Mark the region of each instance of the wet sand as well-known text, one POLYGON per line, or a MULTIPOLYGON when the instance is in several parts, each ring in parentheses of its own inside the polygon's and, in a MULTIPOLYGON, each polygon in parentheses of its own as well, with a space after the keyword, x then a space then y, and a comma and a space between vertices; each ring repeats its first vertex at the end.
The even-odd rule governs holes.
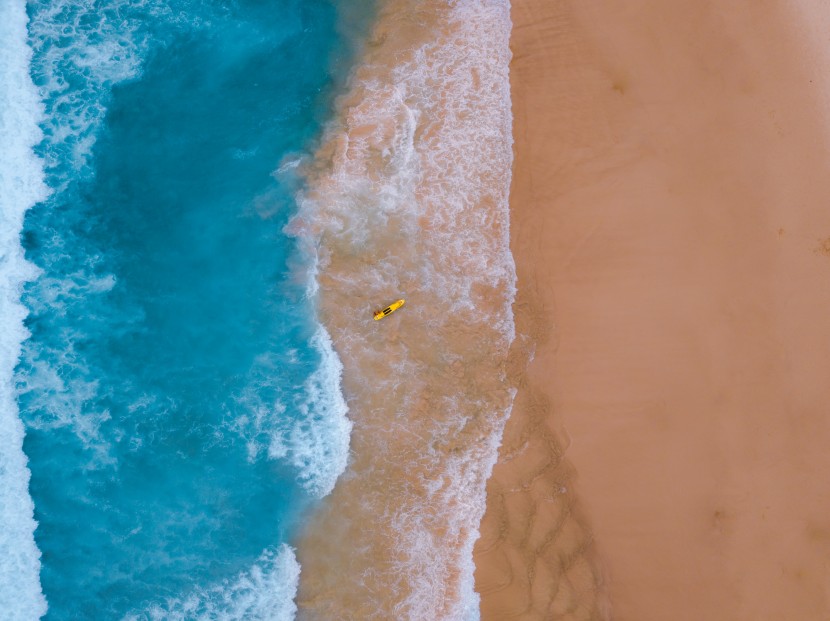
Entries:
POLYGON ((518 271, 517 335, 509 374, 520 389, 488 491, 488 506, 475 552, 477 589, 482 595, 482 619, 751 620, 830 619, 830 258, 830 136, 827 123, 830 64, 820 50, 828 10, 818 3, 799 3, 735 2, 514 0, 511 77, 516 145, 511 202, 511 243, 518 271))
POLYGON ((353 426, 348 467, 330 496, 307 522, 296 548, 302 569, 297 599, 298 619, 305 621, 457 620, 470 618, 479 604, 473 589, 472 550, 485 507, 485 487, 514 394, 506 382, 505 362, 513 335, 512 303, 516 276, 509 248, 508 192, 512 159, 508 72, 510 20, 505 0, 389 0, 381 4, 365 50, 337 104, 337 113, 306 173, 307 188, 291 228, 318 260, 319 312, 343 365, 342 387, 353 426), (407 305, 381 321, 372 321, 372 311, 403 297, 407 305))

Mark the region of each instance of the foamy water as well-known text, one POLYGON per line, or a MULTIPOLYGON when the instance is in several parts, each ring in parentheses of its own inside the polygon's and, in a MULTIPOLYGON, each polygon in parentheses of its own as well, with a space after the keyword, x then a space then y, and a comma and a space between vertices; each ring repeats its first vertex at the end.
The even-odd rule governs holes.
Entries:
POLYGON ((199 588, 187 596, 151 606, 148 610, 141 613, 127 615, 123 621, 288 621, 295 619, 296 607, 293 601, 300 572, 300 568, 290 547, 283 545, 277 549, 265 551, 251 569, 230 580, 205 588, 199 588))
POLYGON ((331 492, 337 479, 345 469, 348 460, 349 440, 352 425, 347 416, 348 408, 340 390, 342 365, 332 347, 331 339, 325 329, 320 327, 311 339, 311 345, 318 353, 321 359, 320 367, 305 381, 303 398, 294 405, 302 415, 300 419, 287 421, 272 417, 268 422, 270 442, 268 448, 268 456, 274 459, 286 459, 297 469, 299 479, 308 492, 319 499, 331 492))
POLYGON ((36 275, 34 267, 25 261, 20 243, 20 233, 25 212, 46 194, 41 163, 31 151, 41 136, 38 126, 41 104, 29 75, 30 51, 26 44, 27 26, 26 3, 22 0, 4 0, 0 5, 0 276, 0 315, 3 319, 0 334, 0 559, 0 615, 9 621, 37 619, 46 611, 46 603, 39 582, 40 556, 33 535, 36 525, 33 516, 33 504, 28 492, 29 472, 23 449, 23 427, 19 418, 12 380, 14 367, 20 354, 20 343, 28 335, 22 323, 26 313, 18 301, 22 284, 36 275))
POLYGON ((511 306, 515 291, 515 275, 508 237, 508 196, 512 150, 510 99, 508 76, 510 19, 507 1, 463 0, 449 3, 392 1, 384 5, 360 66, 340 102, 340 121, 331 126, 309 177, 310 188, 290 229, 305 239, 319 261, 321 314, 344 365, 343 385, 354 426, 351 465, 299 545, 298 554, 302 567, 298 603, 300 619, 475 619, 478 615, 473 583, 472 549, 485 505, 484 491, 514 394, 506 381, 504 364, 514 332, 511 306), (406 307, 381 322, 373 322, 371 311, 399 297, 407 298, 406 307))
MULTIPOLYGON (((294 598, 300 571, 292 546, 297 522, 330 490, 348 462, 350 424, 340 386, 341 365, 314 311, 313 263, 307 264, 282 229, 297 207, 293 198, 300 181, 290 165, 274 170, 306 150, 329 113, 333 85, 351 58, 336 2, 185 0, 46 0, 27 4, 0 2, 0 225, 0 308, 3 328, 0 368, 0 619, 80 619, 289 621, 295 614, 294 598)), ((360 8, 350 13, 354 32, 370 15, 360 8)))

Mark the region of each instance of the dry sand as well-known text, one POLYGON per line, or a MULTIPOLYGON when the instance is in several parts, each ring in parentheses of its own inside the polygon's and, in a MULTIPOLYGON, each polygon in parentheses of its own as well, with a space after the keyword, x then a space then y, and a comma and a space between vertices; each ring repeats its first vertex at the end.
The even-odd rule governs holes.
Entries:
POLYGON ((614 3, 591 0, 514 0, 511 75, 516 137, 511 226, 519 283, 513 377, 521 388, 488 491, 488 510, 475 553, 483 620, 613 618, 619 621, 830 620, 830 253, 830 154, 826 119, 829 66, 819 49, 827 8, 759 0, 636 0, 614 3), (535 356, 526 369, 524 361, 535 345, 535 356))

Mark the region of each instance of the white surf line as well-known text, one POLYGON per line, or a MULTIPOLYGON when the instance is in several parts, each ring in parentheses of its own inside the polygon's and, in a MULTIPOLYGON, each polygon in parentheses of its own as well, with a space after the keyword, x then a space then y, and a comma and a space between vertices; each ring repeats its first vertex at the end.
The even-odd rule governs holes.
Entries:
POLYGON ((311 340, 311 344, 321 357, 320 365, 304 383, 304 399, 296 405, 302 415, 298 421, 287 421, 284 427, 276 431, 268 449, 269 457, 288 461, 298 472, 298 480, 305 490, 317 499, 330 495, 340 475, 347 469, 352 423, 348 417, 348 408, 341 389, 343 366, 334 350, 330 336, 324 327, 320 324, 311 340))
POLYGON ((294 603, 301 571, 292 547, 282 543, 278 548, 265 551, 249 570, 240 573, 234 578, 209 587, 198 587, 186 596, 156 604, 141 612, 128 614, 120 621, 294 621, 298 607, 294 603))
POLYGON ((38 121, 42 114, 42 106, 29 72, 31 52, 27 42, 26 0, 1 0, 0 5, 0 610, 5 621, 32 621, 46 614, 47 604, 40 585, 40 553, 34 539, 33 503, 28 491, 30 475, 23 447, 24 428, 20 420, 12 376, 21 351, 21 343, 28 335, 23 323, 27 312, 20 302, 22 283, 36 276, 36 268, 25 261, 20 236, 25 212, 48 194, 43 178, 42 164, 31 149, 42 139, 38 121))

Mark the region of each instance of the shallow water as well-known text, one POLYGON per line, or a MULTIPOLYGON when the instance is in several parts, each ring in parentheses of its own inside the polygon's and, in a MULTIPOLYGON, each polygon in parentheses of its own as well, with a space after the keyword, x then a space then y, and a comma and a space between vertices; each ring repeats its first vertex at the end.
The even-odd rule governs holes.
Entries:
POLYGON ((306 529, 297 551, 303 570, 298 597, 299 619, 457 620, 478 618, 478 598, 473 589, 472 550, 485 504, 484 485, 492 467, 513 394, 504 369, 513 334, 512 302, 515 291, 515 273, 509 247, 507 198, 512 158, 510 97, 508 77, 510 17, 506 1, 413 2, 404 0, 385 2, 369 40, 367 51, 338 104, 339 115, 326 131, 327 140, 306 172, 310 183, 290 228, 320 255, 321 315, 344 365, 344 390, 354 424, 352 459, 346 474, 306 529), (380 323, 372 320, 372 310, 401 297, 408 303, 380 323))
MULTIPOLYGON (((313 262, 282 229, 295 210, 296 162, 325 121, 336 73, 347 70, 351 47, 337 6, 328 1, 234 2, 117 2, 103 7, 86 0, 54 0, 30 4, 31 75, 45 109, 39 121, 46 138, 36 147, 52 195, 27 212, 22 239, 28 261, 40 270, 23 292, 29 332, 15 375, 37 529, 33 538, 42 554, 39 587, 33 575, 5 577, 13 589, 26 588, 36 607, 40 589, 48 602, 47 619, 228 619, 291 618, 299 568, 288 543, 303 512, 330 490, 346 463, 350 425, 339 389, 340 364, 314 312, 313 262)), ((28 565, 36 567, 36 552, 28 552, 28 565)), ((12 475, 25 486, 24 469, 12 475)), ((4 425, 15 422, 9 405, 4 425)))

